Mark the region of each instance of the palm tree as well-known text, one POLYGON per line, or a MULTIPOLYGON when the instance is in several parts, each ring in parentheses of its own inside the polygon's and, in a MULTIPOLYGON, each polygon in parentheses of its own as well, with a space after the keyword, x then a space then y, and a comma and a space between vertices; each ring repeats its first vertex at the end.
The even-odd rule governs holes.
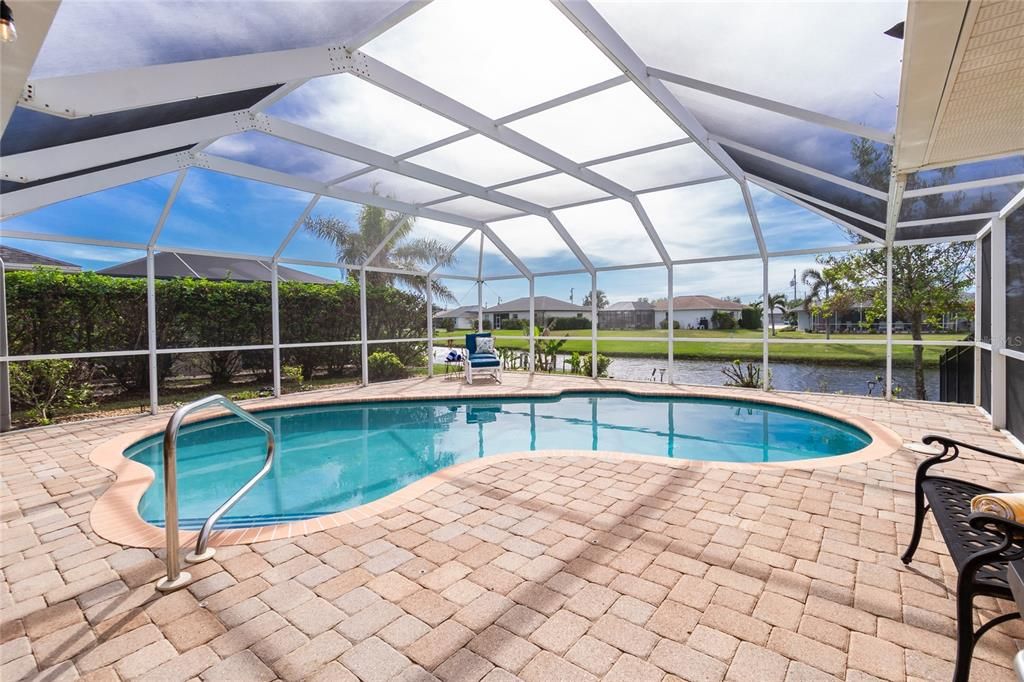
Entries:
POLYGON ((827 273, 814 268, 806 268, 801 275, 801 281, 810 288, 804 302, 804 309, 810 311, 814 301, 818 302, 818 308, 824 312, 826 316, 825 326, 826 340, 830 339, 830 332, 827 315, 838 313, 839 301, 835 299, 837 293, 837 282, 827 273))
MULTIPOLYGON (((306 218, 304 228, 315 236, 332 244, 339 262, 351 264, 364 264, 399 270, 421 270, 453 264, 457 259, 449 246, 436 239, 409 237, 414 227, 415 217, 375 207, 363 205, 355 227, 335 216, 318 216, 306 218), (383 244, 370 263, 365 262, 381 244, 383 244)), ((366 272, 367 282, 378 286, 398 284, 426 296, 426 278, 418 275, 371 271, 366 272)), ((431 279, 433 299, 453 303, 456 299, 451 290, 435 279, 431 279)))
POLYGON ((774 337, 776 334, 776 328, 774 316, 774 312, 778 311, 784 315, 787 313, 787 299, 785 294, 769 294, 768 299, 767 313, 770 317, 771 322, 772 334, 774 337))
MULTIPOLYGON (((596 297, 598 309, 602 309, 608 306, 608 298, 603 290, 596 290, 597 297, 596 297)), ((583 306, 591 306, 591 294, 589 291, 585 296, 582 303, 583 306)))

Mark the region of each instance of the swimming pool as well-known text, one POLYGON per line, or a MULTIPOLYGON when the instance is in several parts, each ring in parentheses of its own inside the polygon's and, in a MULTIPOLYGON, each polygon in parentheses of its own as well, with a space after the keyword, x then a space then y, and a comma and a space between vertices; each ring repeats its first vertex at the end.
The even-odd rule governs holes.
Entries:
MULTIPOLYGON (((218 524, 218 529, 260 526, 321 516, 371 502, 443 468, 469 460, 503 453, 544 450, 604 450, 685 459, 750 463, 792 461, 847 454, 865 448, 873 439, 856 426, 816 413, 764 403, 693 397, 641 397, 620 393, 576 393, 550 398, 466 399, 343 404, 270 410, 255 414, 273 427, 278 443, 273 469, 218 524)), ((224 501, 263 465, 264 437, 250 425, 233 418, 219 418, 184 426, 178 438, 178 487, 181 527, 196 528, 224 501)), ((125 456, 151 468, 157 476, 140 500, 139 513, 146 522, 163 525, 162 436, 152 436, 126 449, 125 456)))

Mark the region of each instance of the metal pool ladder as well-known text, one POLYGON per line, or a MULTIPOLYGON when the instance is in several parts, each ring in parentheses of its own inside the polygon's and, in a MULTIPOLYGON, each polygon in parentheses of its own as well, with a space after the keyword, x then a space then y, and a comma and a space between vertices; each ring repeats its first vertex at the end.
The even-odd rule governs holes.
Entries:
POLYGON ((156 589, 162 592, 171 592, 191 583, 191 575, 179 569, 179 540, 177 478, 177 454, 176 449, 178 432, 184 420, 189 414, 214 406, 221 406, 264 432, 267 440, 265 461, 261 469, 246 483, 212 513, 202 526, 196 541, 195 551, 186 556, 187 563, 198 563, 212 558, 216 550, 208 547, 209 538, 215 524, 260 480, 271 470, 275 449, 275 437, 271 427, 223 395, 212 395, 177 408, 170 419, 164 433, 163 446, 165 502, 166 558, 167 575, 157 582, 156 589))

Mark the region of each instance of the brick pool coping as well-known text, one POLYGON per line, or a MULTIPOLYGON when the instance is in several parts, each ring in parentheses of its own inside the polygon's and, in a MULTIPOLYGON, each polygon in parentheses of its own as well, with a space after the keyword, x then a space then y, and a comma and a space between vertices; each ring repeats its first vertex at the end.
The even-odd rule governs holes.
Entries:
MULTIPOLYGON (((761 463, 745 463, 696 460, 602 450, 546 450, 505 453, 456 464, 432 473, 384 497, 356 507, 318 517, 286 523, 212 532, 209 545, 216 547, 263 542, 301 536, 362 521, 397 508, 427 492, 470 471, 501 462, 541 457, 566 457, 655 463, 706 470, 748 471, 832 468, 882 459, 898 451, 904 441, 895 431, 868 419, 823 406, 799 401, 784 394, 680 385, 650 387, 640 384, 614 381, 588 382, 584 385, 505 390, 503 385, 448 386, 446 391, 411 395, 400 390, 362 395, 356 388, 351 395, 322 394, 247 403, 245 407, 252 412, 343 404, 414 401, 436 399, 555 397, 575 393, 617 393, 643 397, 694 397, 717 398, 792 408, 831 418, 859 428, 873 439, 868 446, 848 454, 804 460, 761 463)), ((98 499, 89 514, 92 529, 106 540, 131 547, 156 548, 164 546, 165 530, 144 521, 138 512, 139 502, 155 477, 150 467, 123 457, 124 450, 141 440, 164 431, 164 426, 156 424, 105 440, 92 450, 90 461, 115 474, 116 480, 98 499)), ((187 423, 206 421, 230 414, 223 409, 188 418, 187 423)), ((196 531, 181 531, 181 546, 189 545, 196 537, 196 531)), ((446 384, 434 382, 435 389, 446 384)))

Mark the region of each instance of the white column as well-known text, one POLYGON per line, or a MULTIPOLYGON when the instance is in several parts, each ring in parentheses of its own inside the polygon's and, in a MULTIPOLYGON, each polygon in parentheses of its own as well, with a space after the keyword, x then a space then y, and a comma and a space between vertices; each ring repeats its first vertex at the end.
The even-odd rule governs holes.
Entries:
POLYGON ((981 317, 982 301, 982 282, 987 273, 984 273, 982 254, 982 239, 976 239, 975 244, 975 276, 974 339, 974 367, 973 382, 974 406, 981 406, 981 356, 982 350, 980 346, 983 334, 981 317))
POLYGON ((598 303, 597 274, 594 270, 591 274, 591 312, 592 317, 591 332, 591 358, 592 378, 596 379, 598 376, 598 344, 597 340, 598 334, 598 303))
POLYGON ((360 290, 360 316, 361 338, 361 367, 362 383, 365 387, 369 384, 368 369, 368 335, 367 312, 366 287, 366 272, 365 268, 360 268, 359 280, 360 290))
MULTIPOLYGON (((11 430, 11 406, 10 397, 9 362, 0 362, 0 432, 5 432, 11 430)), ((9 351, 7 333, 7 318, 5 280, 6 272, 3 260, 0 257, 0 355, 7 356, 9 351)))
POLYGON ((535 345, 536 341, 535 334, 535 277, 531 275, 529 279, 529 371, 532 375, 535 371, 535 345))
POLYGON ((147 288, 147 329, 148 371, 150 406, 151 414, 157 414, 159 408, 158 393, 157 340, 156 317, 155 272, 154 253, 151 247, 147 249, 146 262, 147 288))
POLYGON ((990 289, 991 303, 991 392, 991 408, 992 424, 994 429, 1006 429, 1006 405, 1007 389, 1006 380, 1007 358, 1002 352, 1006 347, 1007 336, 1006 323, 1006 225, 1005 218, 997 217, 992 219, 991 238, 991 285, 990 289))
POLYGON ((478 333, 483 331, 483 280, 477 280, 477 294, 478 310, 477 331, 478 333))
POLYGON ((763 266, 763 290, 762 323, 762 341, 763 347, 762 370, 762 390, 769 391, 769 320, 771 313, 769 306, 769 262, 767 256, 762 260, 763 266))
POLYGON ((667 374, 669 383, 674 385, 674 325, 672 321, 674 316, 674 265, 669 264, 667 268, 667 313, 669 321, 667 326, 668 336, 668 350, 667 354, 668 364, 667 374))
MULTIPOLYGON (((275 397, 281 397, 281 364, 280 331, 279 293, 278 263, 276 258, 272 261, 271 274, 272 341, 273 347, 272 355, 273 383, 273 392, 275 397)), ((307 380, 312 378, 306 376, 307 380)))
POLYGON ((893 362, 893 333, 893 247, 890 243, 886 248, 886 354, 885 377, 885 400, 892 400, 893 362))
POLYGON ((427 317, 426 321, 427 327, 427 377, 433 377, 434 371, 433 349, 434 345, 433 312, 432 285, 432 277, 428 275, 426 281, 426 313, 427 317))
POLYGON ((477 280, 478 296, 478 333, 483 331, 483 263, 485 236, 481 229, 480 236, 480 241, 478 263, 478 276, 477 280))

